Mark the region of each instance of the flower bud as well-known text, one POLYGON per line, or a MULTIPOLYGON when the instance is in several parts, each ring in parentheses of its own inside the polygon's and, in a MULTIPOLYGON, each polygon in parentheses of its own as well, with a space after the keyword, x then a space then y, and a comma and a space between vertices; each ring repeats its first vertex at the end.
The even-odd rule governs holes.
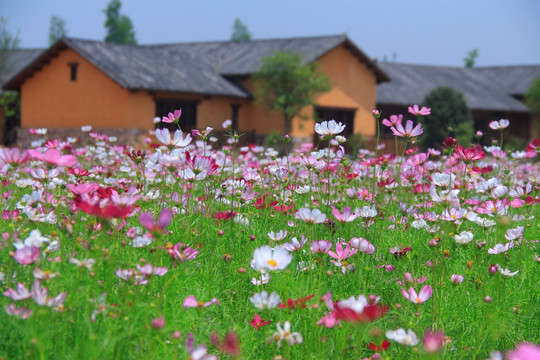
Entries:
POLYGON ((489 272, 490 274, 494 274, 497 273, 497 267, 493 264, 491 264, 489 268, 489 272))

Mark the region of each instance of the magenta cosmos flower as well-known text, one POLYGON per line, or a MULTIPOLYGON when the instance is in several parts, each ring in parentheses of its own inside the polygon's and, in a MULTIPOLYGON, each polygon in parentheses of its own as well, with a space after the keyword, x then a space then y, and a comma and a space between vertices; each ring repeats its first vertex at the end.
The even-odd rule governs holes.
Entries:
POLYGON ((480 144, 475 147, 465 148, 464 149, 462 145, 458 145, 455 150, 455 154, 460 158, 467 164, 471 162, 483 159, 486 155, 484 151, 482 151, 480 144))
POLYGON ((174 110, 174 112, 169 112, 167 117, 162 117, 162 122, 167 123, 177 123, 182 113, 182 109, 177 109, 179 110, 174 110))
POLYGON ((428 300, 432 295, 433 290, 431 286, 427 285, 425 285, 418 294, 413 287, 410 287, 407 292, 406 290, 402 288, 402 293, 405 298, 414 303, 420 304, 428 300))
POLYGON ((395 127, 391 126, 390 128, 395 136, 404 137, 406 138, 420 136, 423 132, 422 126, 419 122, 413 129, 413 122, 410 120, 407 120, 404 128, 401 122, 397 123, 395 127))
POLYGON ((165 228, 170 224, 173 216, 171 209, 163 209, 160 213, 158 217, 157 221, 154 221, 153 216, 149 213, 141 212, 139 216, 139 222, 147 229, 154 234, 164 233, 165 228))

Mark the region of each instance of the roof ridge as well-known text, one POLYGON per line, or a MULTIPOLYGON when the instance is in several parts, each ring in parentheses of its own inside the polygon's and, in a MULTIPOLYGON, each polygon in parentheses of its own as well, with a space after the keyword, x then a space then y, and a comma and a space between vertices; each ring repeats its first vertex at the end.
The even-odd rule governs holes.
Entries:
POLYGON ((181 45, 206 44, 214 44, 237 43, 263 42, 276 41, 304 40, 316 39, 335 38, 349 39, 345 32, 342 34, 330 35, 308 36, 290 37, 276 38, 272 38, 254 39, 243 41, 219 40, 213 40, 181 42, 160 43, 154 44, 143 44, 137 46, 145 47, 181 45))

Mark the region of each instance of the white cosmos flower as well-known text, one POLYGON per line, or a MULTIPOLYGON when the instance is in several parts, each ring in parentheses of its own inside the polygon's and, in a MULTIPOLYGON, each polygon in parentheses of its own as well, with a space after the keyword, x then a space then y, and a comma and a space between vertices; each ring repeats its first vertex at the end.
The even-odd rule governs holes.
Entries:
POLYGON ((296 332, 291 332, 291 325, 289 321, 286 321, 283 326, 283 328, 281 327, 281 323, 277 323, 277 332, 273 334, 273 339, 277 342, 277 346, 280 347, 282 341, 285 341, 291 346, 297 343, 302 343, 303 339, 300 333, 296 332))
POLYGON ((280 302, 280 297, 275 291, 270 294, 266 291, 262 291, 261 293, 256 293, 249 299, 256 308, 261 309, 271 309, 277 307, 280 302))
POLYGON ((459 234, 456 234, 454 237, 456 242, 464 245, 469 243, 473 240, 474 236, 472 232, 468 231, 464 231, 459 234))
POLYGON ((268 271, 283 270, 289 265, 292 260, 293 256, 288 251, 281 247, 277 247, 273 249, 270 246, 266 245, 259 248, 255 249, 253 256, 252 265, 253 268, 257 268, 263 271, 268 270, 268 271))
POLYGON ((24 245, 30 246, 34 246, 40 248, 43 244, 44 243, 49 243, 50 239, 46 237, 42 236, 41 232, 40 231, 36 229, 31 231, 29 236, 24 240, 24 245))
POLYGON ((296 218, 305 222, 318 224, 320 223, 324 223, 326 220, 326 215, 321 212, 321 211, 317 209, 302 208, 301 207, 296 214, 296 218))
POLYGON ((190 134, 188 133, 184 139, 182 130, 176 130, 172 139, 168 128, 164 128, 162 129, 155 129, 155 136, 159 141, 167 146, 176 147, 185 147, 190 143, 192 139, 190 134))
POLYGON ((432 175, 432 183, 440 187, 448 187, 452 181, 453 184, 455 181, 455 176, 454 174, 440 173, 436 173, 432 175))
POLYGON ((339 301, 339 307, 344 308, 348 308, 354 311, 359 314, 363 312, 364 308, 368 303, 367 299, 365 295, 360 295, 356 298, 353 296, 347 299, 339 301))
POLYGON ((285 230, 281 230, 276 233, 275 233, 272 231, 267 234, 271 240, 275 241, 279 241, 283 240, 287 237, 288 233, 289 232, 285 230))
POLYGON ((321 136, 326 137, 336 135, 340 133, 345 129, 345 124, 344 126, 341 122, 337 123, 334 119, 329 121, 325 121, 318 123, 315 124, 315 132, 321 136))
POLYGON ((498 121, 492 121, 489 123, 489 127, 494 130, 502 130, 509 126, 509 120, 507 119, 501 119, 498 121))
POLYGON ((399 328, 394 331, 390 330, 386 332, 386 337, 391 340, 398 342, 400 344, 410 346, 416 346, 418 343, 418 338, 414 331, 410 329, 406 331, 402 328, 399 328))
POLYGON ((519 270, 512 272, 508 269, 504 269, 500 264, 496 264, 496 266, 500 273, 504 276, 511 277, 517 275, 519 272, 519 270))

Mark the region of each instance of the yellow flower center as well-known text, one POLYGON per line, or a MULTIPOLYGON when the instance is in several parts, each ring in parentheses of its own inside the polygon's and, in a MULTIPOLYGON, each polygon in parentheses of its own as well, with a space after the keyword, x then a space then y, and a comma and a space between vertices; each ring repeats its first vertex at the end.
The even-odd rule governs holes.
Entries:
POLYGON ((277 266, 277 261, 273 259, 269 259, 271 260, 267 260, 267 262, 269 265, 274 267, 277 266))

